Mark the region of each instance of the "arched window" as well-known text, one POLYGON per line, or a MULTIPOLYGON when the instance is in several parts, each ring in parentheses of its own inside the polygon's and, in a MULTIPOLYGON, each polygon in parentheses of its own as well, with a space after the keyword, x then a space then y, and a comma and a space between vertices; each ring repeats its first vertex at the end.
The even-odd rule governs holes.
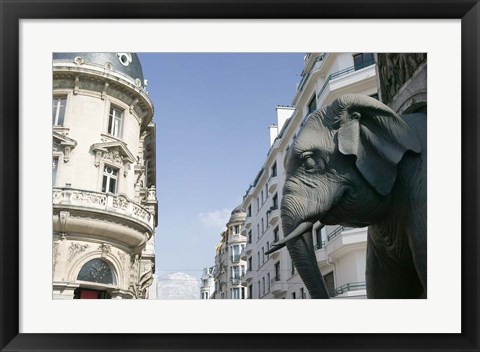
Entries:
POLYGON ((85 264, 80 271, 77 277, 77 280, 87 281, 92 282, 104 284, 116 284, 115 276, 109 264, 102 260, 98 259, 92 259, 85 264))

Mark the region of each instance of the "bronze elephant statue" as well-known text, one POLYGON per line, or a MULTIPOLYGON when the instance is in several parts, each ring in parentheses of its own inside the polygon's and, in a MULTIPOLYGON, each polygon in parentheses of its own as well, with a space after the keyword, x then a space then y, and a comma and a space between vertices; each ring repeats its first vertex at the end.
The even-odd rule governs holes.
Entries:
POLYGON ((385 105, 370 97, 358 95, 344 95, 329 105, 309 115, 285 157, 286 178, 281 205, 281 216, 284 238, 271 248, 270 253, 286 245, 293 262, 312 298, 330 298, 316 260, 312 237, 312 225, 317 221, 324 225, 336 224, 354 227, 368 226, 366 262, 366 285, 368 298, 426 298, 427 292, 427 117, 425 113, 417 113, 400 116, 385 105))

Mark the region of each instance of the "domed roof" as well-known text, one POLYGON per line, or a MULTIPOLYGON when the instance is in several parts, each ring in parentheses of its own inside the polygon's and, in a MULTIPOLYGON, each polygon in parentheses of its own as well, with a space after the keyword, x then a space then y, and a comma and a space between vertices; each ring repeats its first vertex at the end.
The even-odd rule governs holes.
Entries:
POLYGON ((246 214, 241 205, 239 205, 231 212, 231 216, 228 222, 228 224, 235 222, 242 222, 245 220, 246 216, 246 214))
POLYGON ((74 61, 75 57, 80 57, 87 64, 89 63, 103 66, 110 62, 112 70, 122 73, 130 77, 134 80, 139 79, 143 88, 144 84, 144 80, 143 71, 137 54, 133 53, 105 53, 83 52, 78 52, 74 53, 53 53, 53 61, 74 61))

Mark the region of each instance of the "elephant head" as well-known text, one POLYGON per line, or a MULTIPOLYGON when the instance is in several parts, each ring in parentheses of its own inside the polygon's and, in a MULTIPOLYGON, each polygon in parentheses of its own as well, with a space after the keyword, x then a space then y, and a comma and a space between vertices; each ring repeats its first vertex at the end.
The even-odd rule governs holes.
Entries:
POLYGON ((309 116, 285 156, 286 180, 283 189, 281 212, 284 239, 273 245, 272 252, 286 245, 293 262, 312 298, 328 298, 327 290, 316 260, 312 237, 312 226, 317 220, 323 225, 337 224, 356 227, 362 227, 378 223, 388 216, 392 203, 392 190, 397 180, 399 163, 407 152, 420 153, 422 146, 413 127, 389 108, 373 98, 357 95, 345 95, 309 116))

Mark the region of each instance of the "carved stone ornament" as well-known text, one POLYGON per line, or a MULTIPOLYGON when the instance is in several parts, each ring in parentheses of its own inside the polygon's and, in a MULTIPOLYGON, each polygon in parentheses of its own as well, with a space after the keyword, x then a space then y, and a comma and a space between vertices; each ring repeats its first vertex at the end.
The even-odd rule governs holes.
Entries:
POLYGON ((74 87, 73 94, 76 95, 79 93, 79 78, 77 75, 75 78, 75 83, 74 87))
POLYGON ((72 150, 76 147, 77 143, 77 141, 60 133, 56 131, 53 131, 53 141, 52 146, 53 152, 54 154, 59 153, 63 154, 63 160, 65 163, 69 161, 69 156, 72 150))
POLYGON ((109 86, 109 83, 107 82, 105 82, 103 91, 102 91, 101 95, 101 99, 104 100, 106 99, 107 94, 107 90, 109 86))
POLYGON ((99 248, 102 252, 102 258, 106 257, 110 252, 111 254, 111 245, 110 245, 106 243, 102 243, 99 247, 99 248))
POLYGON ((84 245, 77 243, 71 243, 71 245, 69 247, 69 255, 67 261, 69 262, 78 254, 84 251, 88 248, 88 244, 84 244, 84 245))
POLYGON ((126 255, 123 251, 117 250, 117 254, 118 256, 122 262, 126 262, 127 255, 126 257, 126 255))
POLYGON ((95 156, 94 164, 97 168, 99 166, 101 161, 104 160, 117 165, 124 167, 124 173, 126 173, 128 169, 127 165, 135 162, 135 158, 124 143, 120 141, 106 141, 108 142, 97 143, 92 145, 90 149, 95 156))
POLYGON ((76 56, 74 59, 74 63, 78 65, 80 65, 84 64, 85 60, 81 57, 80 56, 76 56))
POLYGON ((59 214, 60 232, 60 236, 64 236, 66 232, 66 226, 67 220, 70 215, 70 212, 66 211, 60 211, 59 214))
POLYGON ((156 189, 155 185, 152 185, 148 190, 148 195, 147 200, 152 201, 156 201, 156 189))
POLYGON ((132 57, 131 53, 117 53, 117 56, 120 63, 124 66, 128 66, 132 61, 133 60, 132 57))
POLYGON ((60 241, 57 241, 53 243, 52 258, 52 274, 53 276, 55 272, 56 262, 57 264, 57 259, 60 253, 59 252, 59 248, 60 241))
POLYGON ((58 142, 54 140, 53 143, 52 148, 54 152, 60 152, 62 149, 60 143, 58 143, 58 142))
POLYGON ((138 103, 139 99, 137 98, 136 98, 129 107, 129 110, 130 114, 133 114, 134 110, 134 106, 138 103))
POLYGON ((106 205, 107 199, 106 195, 94 192, 82 191, 73 190, 70 198, 73 203, 86 206, 95 208, 104 209, 106 205))
POLYGON ((112 148, 103 154, 103 159, 112 162, 112 163, 121 164, 123 163, 123 159, 121 155, 119 150, 116 148, 112 148))
POLYGON ((113 198, 112 204, 114 208, 116 208, 120 209, 124 211, 128 211, 127 210, 129 203, 128 199, 125 196, 121 195, 116 196, 118 197, 113 198))

